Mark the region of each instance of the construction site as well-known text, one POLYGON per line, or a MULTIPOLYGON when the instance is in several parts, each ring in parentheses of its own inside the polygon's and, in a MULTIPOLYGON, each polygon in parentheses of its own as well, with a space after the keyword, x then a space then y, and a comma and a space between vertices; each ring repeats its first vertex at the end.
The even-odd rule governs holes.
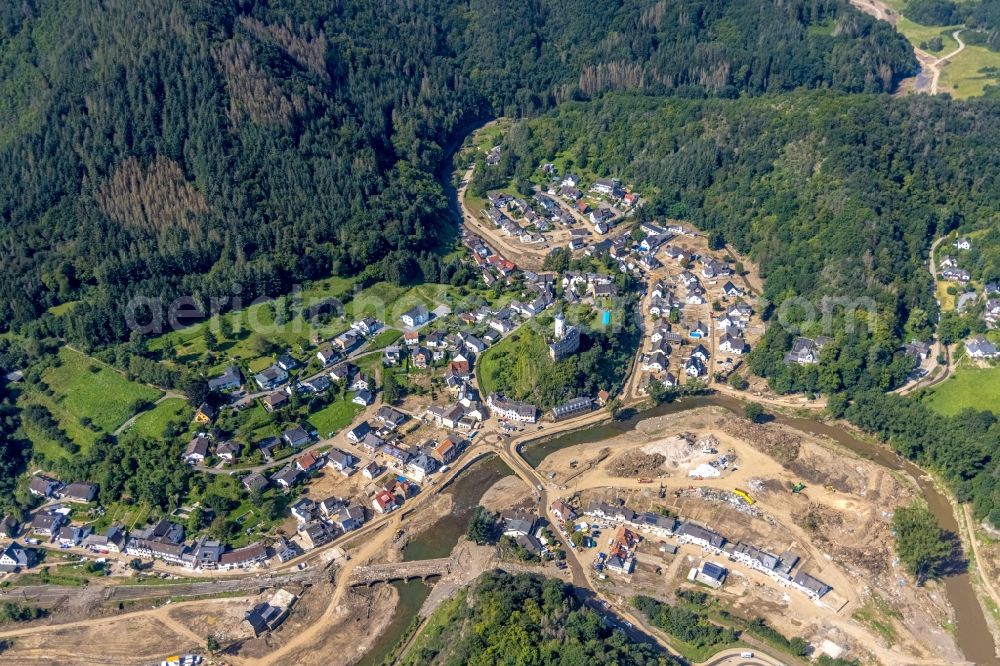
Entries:
MULTIPOLYGON (((773 423, 758 425, 719 408, 707 408, 641 421, 633 432, 601 442, 576 445, 554 452, 537 469, 563 492, 563 498, 581 511, 598 503, 680 518, 724 536, 730 544, 746 544, 774 554, 795 553, 801 568, 833 588, 819 601, 790 590, 758 571, 730 563, 724 555, 648 533, 636 550, 636 565, 631 575, 597 576, 596 588, 626 600, 637 593, 672 601, 673 590, 685 585, 690 571, 707 561, 728 567, 727 583, 713 593, 734 612, 762 617, 788 636, 801 636, 814 645, 831 644, 831 651, 900 665, 943 656, 962 660, 949 628, 954 614, 934 582, 918 588, 907 578, 892 549, 891 522, 894 508, 912 501, 917 491, 909 477, 847 453, 833 442, 773 423)), ((614 527, 601 520, 605 533, 614 527)))

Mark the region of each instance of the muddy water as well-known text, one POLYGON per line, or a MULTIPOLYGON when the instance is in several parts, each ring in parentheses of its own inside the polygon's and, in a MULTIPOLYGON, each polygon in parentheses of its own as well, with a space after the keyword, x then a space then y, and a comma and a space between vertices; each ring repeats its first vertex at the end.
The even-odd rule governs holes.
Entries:
MULTIPOLYGON (((884 446, 857 438, 845 430, 812 419, 774 415, 777 422, 804 432, 827 437, 864 458, 890 469, 903 471, 915 479, 923 496, 942 529, 958 534, 960 529, 951 504, 922 470, 884 446)), ((676 413, 707 406, 719 406, 742 415, 744 402, 727 396, 713 395, 681 399, 637 414, 628 420, 568 433, 526 447, 522 456, 535 468, 551 453, 573 445, 602 441, 633 430, 638 422, 652 417, 676 413)), ((993 666, 1000 663, 996 656, 996 649, 982 609, 974 593, 968 574, 947 576, 943 581, 947 599, 955 611, 957 630, 956 641, 967 660, 981 666, 993 666)))
POLYGON ((398 581, 390 584, 396 588, 398 595, 398 601, 393 611, 393 617, 383 632, 360 661, 356 662, 354 666, 377 666, 383 663, 397 645, 411 623, 412 618, 416 616, 432 588, 420 579, 407 582, 398 581))
MULTIPOLYGON (((495 483, 513 472, 498 458, 494 456, 475 463, 459 475, 443 493, 450 496, 452 501, 452 511, 439 519, 409 542, 403 549, 404 561, 411 561, 447 557, 466 531, 469 520, 482 495, 495 483)), ((355 666, 376 666, 389 657, 430 593, 432 587, 419 580, 393 583, 399 594, 399 601, 393 612, 392 620, 367 653, 355 666)))

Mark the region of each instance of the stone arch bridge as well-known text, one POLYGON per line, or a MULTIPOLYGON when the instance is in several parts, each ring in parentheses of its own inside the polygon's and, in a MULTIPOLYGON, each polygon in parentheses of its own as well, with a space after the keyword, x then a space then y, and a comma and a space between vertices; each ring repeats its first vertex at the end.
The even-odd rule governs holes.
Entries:
POLYGON ((408 562, 384 563, 357 567, 351 574, 349 585, 354 586, 371 585, 381 582, 407 581, 418 579, 426 580, 431 577, 451 574, 453 562, 452 558, 433 559, 412 561, 408 562))

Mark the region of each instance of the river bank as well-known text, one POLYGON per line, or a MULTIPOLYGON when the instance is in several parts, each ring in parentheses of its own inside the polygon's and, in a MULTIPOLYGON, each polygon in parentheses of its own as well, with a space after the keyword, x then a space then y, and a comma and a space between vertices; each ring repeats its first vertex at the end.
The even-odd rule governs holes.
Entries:
MULTIPOLYGON (((438 506, 433 518, 412 527, 396 550, 398 561, 412 561, 448 557, 464 534, 473 511, 486 491, 499 481, 512 473, 497 456, 490 456, 475 463, 458 476, 443 493, 445 510, 438 506)), ((359 666, 377 666, 390 656, 399 645, 430 594, 433 586, 419 581, 392 584, 398 595, 398 600, 391 612, 391 618, 363 658, 355 662, 359 666)))
MULTIPOLYGON (((960 535, 959 523, 949 493, 938 485, 930 475, 881 444, 870 440, 843 424, 831 424, 809 417, 788 415, 778 413, 773 416, 776 422, 811 435, 823 437, 858 456, 892 471, 905 473, 911 479, 943 530, 960 535)), ((674 414, 702 407, 722 407, 736 414, 742 414, 743 403, 732 396, 717 395, 683 398, 672 403, 666 403, 636 414, 626 421, 611 422, 523 445, 522 457, 534 467, 551 454, 567 447, 606 440, 633 431, 639 423, 653 417, 674 414)), ((994 635, 983 608, 975 592, 968 572, 962 572, 943 578, 941 585, 956 618, 954 629, 956 641, 966 658, 976 664, 997 664, 994 635)))

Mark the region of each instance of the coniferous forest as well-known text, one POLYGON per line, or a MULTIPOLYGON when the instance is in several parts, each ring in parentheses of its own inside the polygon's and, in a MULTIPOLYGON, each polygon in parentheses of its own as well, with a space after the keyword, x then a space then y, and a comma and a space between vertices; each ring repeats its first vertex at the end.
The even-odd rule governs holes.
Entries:
POLYGON ((530 3, 442 0, 403 3, 190 1, 180 3, 25 0, 0 7, 0 200, 5 263, 0 280, 0 325, 35 337, 58 336, 87 347, 128 339, 123 309, 132 295, 193 295, 201 305, 240 286, 244 301, 285 291, 296 281, 332 274, 405 282, 421 279, 419 256, 436 248, 447 212, 446 202, 433 176, 445 145, 473 120, 498 115, 521 116, 618 88, 687 97, 731 97, 811 86, 853 92, 882 92, 916 68, 910 49, 891 29, 832 0, 764 2, 542 0, 530 3), (48 308, 74 302, 67 317, 46 316, 48 308))

